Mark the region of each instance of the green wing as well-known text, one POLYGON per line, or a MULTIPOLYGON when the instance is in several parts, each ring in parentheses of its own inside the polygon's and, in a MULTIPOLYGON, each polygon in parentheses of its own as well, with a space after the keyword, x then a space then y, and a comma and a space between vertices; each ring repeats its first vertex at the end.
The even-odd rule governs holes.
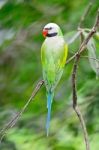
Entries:
POLYGON ((65 43, 62 50, 61 48, 61 51, 57 57, 57 61, 55 61, 56 71, 55 81, 55 85, 53 86, 57 87, 56 86, 60 80, 61 76, 62 76, 64 67, 66 63, 67 55, 68 51, 68 47, 65 43))

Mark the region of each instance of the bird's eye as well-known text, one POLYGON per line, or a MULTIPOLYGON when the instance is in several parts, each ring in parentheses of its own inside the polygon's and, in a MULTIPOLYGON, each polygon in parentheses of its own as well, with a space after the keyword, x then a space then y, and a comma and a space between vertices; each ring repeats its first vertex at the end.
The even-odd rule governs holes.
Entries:
POLYGON ((44 29, 46 30, 51 30, 53 28, 51 27, 47 28, 44 29))
POLYGON ((51 27, 48 29, 51 30, 53 28, 51 27))

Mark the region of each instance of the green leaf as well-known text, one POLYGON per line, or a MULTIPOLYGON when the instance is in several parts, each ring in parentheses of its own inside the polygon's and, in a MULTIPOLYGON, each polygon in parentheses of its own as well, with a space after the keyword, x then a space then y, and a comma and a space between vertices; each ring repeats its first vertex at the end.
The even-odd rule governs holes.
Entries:
POLYGON ((92 38, 91 38, 87 45, 88 52, 89 60, 91 66, 94 71, 95 71, 97 77, 98 75, 99 77, 99 61, 97 60, 96 53, 96 48, 94 43, 94 39, 92 38))
POLYGON ((9 30, 5 29, 7 30, 1 30, 0 33, 0 47, 6 40, 10 40, 13 39, 14 35, 15 35, 15 31, 11 29, 9 30))
POLYGON ((96 32, 95 37, 98 41, 99 39, 99 32, 96 32))
POLYGON ((72 43, 79 37, 80 33, 80 31, 72 31, 70 32, 65 35, 64 34, 64 38, 66 42, 68 45, 72 43))
MULTIPOLYGON (((87 45, 88 55, 89 60, 90 64, 91 67, 96 74, 96 80, 98 78, 99 74, 99 60, 97 59, 96 52, 96 47, 95 42, 93 38, 93 36, 89 41, 87 45)), ((87 32, 83 31, 83 36, 86 38, 88 34, 87 32)))

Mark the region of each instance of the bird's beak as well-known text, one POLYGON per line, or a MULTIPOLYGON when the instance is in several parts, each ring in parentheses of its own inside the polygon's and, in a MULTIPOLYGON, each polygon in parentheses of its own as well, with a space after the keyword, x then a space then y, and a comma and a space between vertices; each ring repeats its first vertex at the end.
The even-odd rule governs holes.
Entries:
POLYGON ((44 28, 42 33, 44 37, 46 37, 48 33, 48 30, 45 29, 44 28))

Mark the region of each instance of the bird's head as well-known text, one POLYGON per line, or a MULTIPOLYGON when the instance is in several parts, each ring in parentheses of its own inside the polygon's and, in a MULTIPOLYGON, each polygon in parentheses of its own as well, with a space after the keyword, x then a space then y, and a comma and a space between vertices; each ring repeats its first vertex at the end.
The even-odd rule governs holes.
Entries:
POLYGON ((44 32, 42 32, 44 37, 48 37, 61 36, 62 34, 60 27, 58 25, 54 23, 48 23, 48 24, 44 26, 43 31, 44 32))

